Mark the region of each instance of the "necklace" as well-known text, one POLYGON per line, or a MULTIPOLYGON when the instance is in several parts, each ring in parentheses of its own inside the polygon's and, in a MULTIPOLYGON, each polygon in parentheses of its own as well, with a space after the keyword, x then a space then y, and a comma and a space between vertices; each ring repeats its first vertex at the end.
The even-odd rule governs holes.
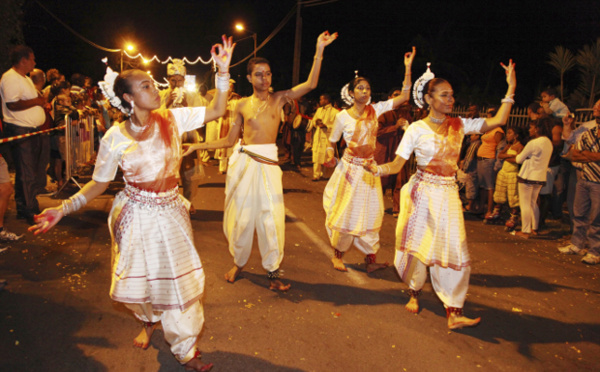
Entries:
POLYGON ((253 119, 256 119, 258 115, 264 111, 268 104, 268 102, 270 98, 270 94, 268 94, 267 98, 263 102, 258 108, 256 108, 255 97, 253 94, 251 97, 251 105, 254 112, 254 116, 253 119))
POLYGON ((439 118, 434 118, 433 116, 429 115, 428 117, 430 121, 436 124, 442 124, 446 119, 446 117, 438 119, 439 118))
POLYGON ((129 120, 130 124, 130 129, 133 133, 140 134, 146 131, 150 126, 150 122, 145 125, 139 126, 135 124, 131 118, 129 120))

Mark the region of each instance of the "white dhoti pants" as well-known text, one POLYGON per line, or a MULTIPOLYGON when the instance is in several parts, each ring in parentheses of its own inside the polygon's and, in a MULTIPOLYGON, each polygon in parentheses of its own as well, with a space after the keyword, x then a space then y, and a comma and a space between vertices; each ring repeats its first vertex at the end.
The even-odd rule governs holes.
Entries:
POLYGON ((341 232, 335 230, 331 230, 326 226, 327 231, 330 238, 331 245, 340 252, 345 252, 349 250, 353 244, 359 250, 366 255, 377 253, 380 247, 379 236, 379 232, 369 232, 362 236, 353 235, 341 232))
MULTIPOLYGON (((463 308, 468 289, 471 267, 469 266, 457 270, 450 268, 445 268, 438 265, 434 265, 429 267, 432 285, 436 294, 446 307, 463 308)), ((411 271, 407 277, 407 284, 413 290, 417 291, 422 289, 427 277, 427 265, 413 257, 411 271)), ((404 252, 400 251, 396 251, 395 260, 395 265, 397 269, 401 264, 403 258, 404 252)))
MULTIPOLYGON (((282 178, 282 172, 279 166, 259 162, 247 154, 240 152, 241 145, 237 143, 230 158, 225 191, 224 230, 235 265, 239 267, 245 266, 250 256, 254 233, 256 231, 263 268, 269 272, 277 271, 283 258, 283 254, 285 234, 285 211, 283 201, 282 178)), ((243 145, 244 149, 273 160, 277 160, 277 148, 275 144, 264 144, 262 145, 243 145)))
POLYGON ((179 309, 169 310, 155 310, 151 303, 134 304, 128 303, 123 304, 129 309, 132 310, 135 316, 143 322, 161 322, 165 339, 170 345, 171 351, 180 363, 184 364, 191 360, 194 356, 196 351, 196 343, 203 326, 204 320, 203 306, 201 302, 197 301, 183 312, 179 309))

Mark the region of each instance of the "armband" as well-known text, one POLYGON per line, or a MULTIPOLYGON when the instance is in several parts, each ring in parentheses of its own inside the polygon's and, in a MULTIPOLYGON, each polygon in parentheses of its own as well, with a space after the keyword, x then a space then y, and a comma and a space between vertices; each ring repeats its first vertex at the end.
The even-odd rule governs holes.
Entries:
POLYGON ((217 90, 224 92, 228 91, 230 86, 229 82, 230 78, 230 74, 228 73, 223 74, 219 73, 216 76, 215 82, 215 86, 217 90))
POLYGON ((80 209, 87 204, 87 200, 85 196, 81 193, 77 193, 68 199, 62 201, 62 211, 64 216, 72 213, 80 209))

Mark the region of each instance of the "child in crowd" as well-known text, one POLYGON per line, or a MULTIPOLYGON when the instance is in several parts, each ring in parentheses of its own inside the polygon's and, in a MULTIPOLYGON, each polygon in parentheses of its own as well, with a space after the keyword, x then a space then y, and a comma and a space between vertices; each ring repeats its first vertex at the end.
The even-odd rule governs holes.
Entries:
POLYGON ((569 113, 568 107, 557 97, 557 93, 556 89, 550 87, 541 92, 541 98, 542 102, 540 104, 545 114, 550 115, 555 118, 561 119, 569 113))
POLYGON ((496 219, 500 217, 502 205, 508 202, 511 212, 510 218, 506 223, 506 227, 513 229, 517 223, 519 212, 519 199, 517 185, 517 178, 519 167, 515 160, 516 156, 523 150, 524 134, 523 129, 516 127, 507 128, 506 135, 507 146, 498 154, 498 158, 503 160, 503 165, 497 175, 494 195, 493 195, 495 205, 491 219, 496 219))

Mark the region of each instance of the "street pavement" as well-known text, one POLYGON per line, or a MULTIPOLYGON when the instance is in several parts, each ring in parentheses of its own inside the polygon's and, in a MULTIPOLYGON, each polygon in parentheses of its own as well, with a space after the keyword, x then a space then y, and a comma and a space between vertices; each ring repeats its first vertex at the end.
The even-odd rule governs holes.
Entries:
MULTIPOLYGON (((285 166, 283 178, 286 208, 286 237, 283 280, 293 285, 289 293, 270 292, 256 244, 249 263, 234 285, 226 282, 222 276, 233 264, 222 230, 225 175, 217 174, 217 166, 206 167, 207 175, 194 202, 198 212, 191 217, 196 245, 205 268, 206 282, 204 301, 205 325, 200 341, 204 361, 215 363, 214 371, 530 371, 598 370, 600 365, 600 267, 581 264, 580 257, 559 255, 556 248, 569 228, 559 221, 549 221, 550 230, 536 239, 522 240, 503 231, 503 226, 484 225, 478 217, 465 216, 472 267, 469 295, 465 307, 466 316, 483 318, 479 327, 450 332, 446 326, 445 310, 427 282, 421 299, 422 309, 418 315, 409 314, 403 307, 409 296, 392 267, 367 275, 362 254, 354 248, 345 257, 350 272, 344 273, 333 270, 330 260, 332 253, 325 231, 321 196, 327 181, 311 182, 312 168, 308 163, 298 171, 285 166)), ((170 353, 159 327, 148 350, 133 349, 132 340, 142 327, 123 306, 109 299, 111 256, 109 235, 106 220, 114 195, 124 184, 115 181, 107 193, 89 203, 84 209, 65 218, 53 230, 42 236, 27 235, 19 242, 2 245, 9 248, 0 254, 0 278, 9 281, 0 296, 0 371, 184 371, 170 353)), ((396 220, 390 215, 391 202, 388 196, 378 260, 393 263, 396 220)), ((25 233, 27 225, 16 218, 12 202, 4 225, 18 233, 25 233)), ((58 205, 60 200, 40 196, 41 207, 58 205)), ((59 197, 67 197, 78 189, 72 184, 59 197)))

